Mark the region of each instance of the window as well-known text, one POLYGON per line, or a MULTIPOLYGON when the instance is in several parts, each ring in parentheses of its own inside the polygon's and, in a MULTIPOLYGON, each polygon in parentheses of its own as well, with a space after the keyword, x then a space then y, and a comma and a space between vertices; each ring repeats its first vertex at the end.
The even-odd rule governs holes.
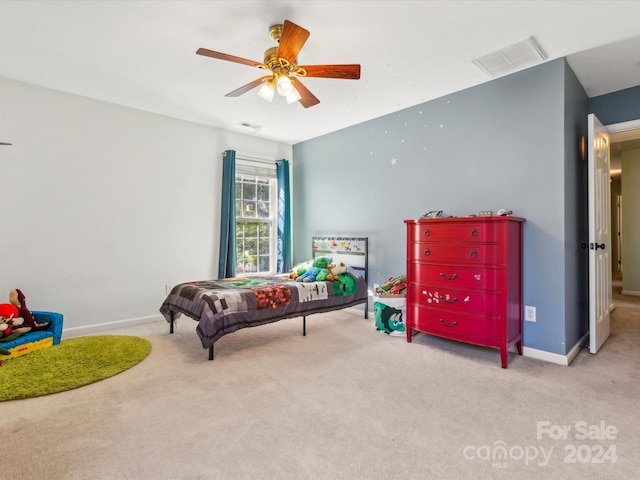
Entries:
POLYGON ((249 274, 253 273, 270 274, 275 273, 277 263, 276 256, 277 234, 277 207, 275 165, 271 168, 261 165, 257 166, 238 161, 236 169, 236 206, 236 274, 249 274))

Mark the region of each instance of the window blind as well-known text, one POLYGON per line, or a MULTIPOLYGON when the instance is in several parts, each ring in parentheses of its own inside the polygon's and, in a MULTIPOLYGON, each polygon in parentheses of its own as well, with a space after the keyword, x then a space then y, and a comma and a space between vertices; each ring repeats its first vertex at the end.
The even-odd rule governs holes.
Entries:
POLYGON ((236 160, 236 174, 270 178, 276 178, 276 164, 274 160, 261 159, 237 155, 236 160))

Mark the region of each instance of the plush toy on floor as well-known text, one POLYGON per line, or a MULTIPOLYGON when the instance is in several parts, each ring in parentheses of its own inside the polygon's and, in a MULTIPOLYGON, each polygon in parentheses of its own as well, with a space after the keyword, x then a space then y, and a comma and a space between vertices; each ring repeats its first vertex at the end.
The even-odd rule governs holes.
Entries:
POLYGON ((0 341, 9 341, 21 334, 18 332, 14 332, 14 320, 18 320, 18 309, 14 305, 8 304, 0 304, 0 341))
POLYGON ((10 292, 9 298, 11 304, 17 308, 19 313, 18 316, 22 318, 23 320, 21 327, 24 333, 31 331, 46 330, 49 326, 51 322, 37 323, 29 309, 27 308, 25 296, 22 291, 18 289, 15 289, 10 292))
POLYGON ((59 344, 61 340, 63 323, 63 315, 56 312, 38 310, 31 312, 27 306, 25 296, 19 289, 11 290, 9 297, 11 303, 0 305, 0 314, 3 315, 0 328, 0 344, 0 360, 22 356, 32 352, 59 344))
MULTIPOLYGON (((19 317, 19 311, 13 304, 0 304, 0 342, 10 342, 19 336, 24 332, 19 328, 23 321, 23 319, 19 317)), ((0 354, 5 355, 9 355, 9 351, 0 347, 0 354)))

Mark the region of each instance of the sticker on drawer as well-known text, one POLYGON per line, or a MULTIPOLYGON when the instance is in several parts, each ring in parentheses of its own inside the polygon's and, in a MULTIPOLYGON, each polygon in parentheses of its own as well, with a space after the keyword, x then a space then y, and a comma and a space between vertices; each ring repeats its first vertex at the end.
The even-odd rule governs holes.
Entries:
POLYGON ((434 303, 439 304, 440 302, 445 303, 456 303, 459 301, 466 303, 470 302, 470 297, 467 293, 459 298, 458 296, 447 293, 441 294, 437 291, 422 290, 422 295, 425 295, 427 303, 434 303))

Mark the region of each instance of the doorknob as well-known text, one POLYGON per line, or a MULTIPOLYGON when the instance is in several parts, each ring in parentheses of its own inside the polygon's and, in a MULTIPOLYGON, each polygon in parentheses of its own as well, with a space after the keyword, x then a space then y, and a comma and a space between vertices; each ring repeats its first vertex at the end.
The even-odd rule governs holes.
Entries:
POLYGON ((590 249, 592 250, 605 249, 605 245, 604 243, 600 244, 596 243, 590 243, 590 249))

